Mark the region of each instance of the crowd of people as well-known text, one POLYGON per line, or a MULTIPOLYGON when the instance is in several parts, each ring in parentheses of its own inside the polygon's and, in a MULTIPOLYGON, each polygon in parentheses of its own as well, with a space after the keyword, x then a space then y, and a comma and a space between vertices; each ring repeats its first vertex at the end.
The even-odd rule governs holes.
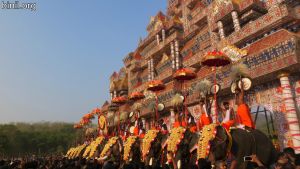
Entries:
MULTIPOLYGON (((29 158, 9 159, 0 159, 0 169, 115 169, 108 162, 104 167, 101 162, 97 161, 96 159, 92 159, 88 160, 84 158, 79 158, 71 159, 61 156, 50 156, 46 157, 33 157, 29 158)), ((296 154, 292 148, 286 148, 281 152, 279 153, 276 162, 272 165, 271 169, 300 169, 300 154, 296 154)), ((253 164, 253 168, 260 169, 268 169, 260 161, 256 155, 252 155, 250 160, 253 164)), ((224 161, 217 161, 214 167, 216 169, 231 169, 230 165, 224 161)), ((196 168, 201 169, 212 169, 212 166, 209 164, 201 166, 200 165, 196 168)), ((128 165, 123 167, 125 169, 130 168, 132 166, 128 165)), ((157 169, 162 169, 163 167, 158 166, 157 169)), ((166 165, 165 168, 169 168, 166 165)), ((144 168, 147 169, 147 167, 144 168)))

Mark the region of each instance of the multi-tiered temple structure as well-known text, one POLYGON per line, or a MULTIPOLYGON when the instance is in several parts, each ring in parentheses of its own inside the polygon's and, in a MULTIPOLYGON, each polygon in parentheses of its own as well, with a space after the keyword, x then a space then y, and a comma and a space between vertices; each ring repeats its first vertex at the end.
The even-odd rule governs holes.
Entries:
MULTIPOLYGON (((268 123, 274 122, 276 133, 282 146, 294 146, 299 152, 300 148, 299 111, 300 99, 300 7, 298 0, 169 0, 166 14, 158 12, 156 16, 152 17, 147 27, 148 35, 139 42, 135 51, 131 52, 123 59, 124 67, 118 72, 114 72, 110 79, 110 91, 111 99, 121 96, 128 98, 133 92, 142 92, 146 97, 138 101, 128 101, 120 106, 110 102, 105 103, 102 108, 107 117, 111 132, 115 126, 125 121, 133 110, 139 109, 145 128, 149 129, 155 121, 153 110, 151 106, 156 97, 159 105, 159 116, 164 119, 170 129, 175 110, 170 101, 178 91, 188 93, 185 99, 184 104, 189 112, 197 119, 199 110, 198 104, 199 100, 199 93, 195 91, 196 84, 203 79, 214 80, 214 73, 210 67, 201 65, 201 59, 208 52, 216 50, 225 53, 233 60, 238 60, 245 63, 250 69, 250 74, 253 84, 251 90, 247 92, 247 102, 255 116, 257 112, 265 112, 268 116, 257 116, 265 118, 268 123), (196 73, 197 77, 193 80, 182 82, 173 79, 173 75, 179 68, 188 68, 196 73), (160 80, 165 84, 165 89, 155 93, 147 91, 148 82, 154 80, 160 80), (142 103, 138 109, 135 103, 142 103)), ((233 108, 235 104, 234 95, 230 92, 231 80, 229 76, 230 70, 233 64, 217 69, 217 83, 221 86, 221 90, 218 94, 218 102, 229 101, 233 108)), ((271 127, 268 131, 273 132, 271 127)))

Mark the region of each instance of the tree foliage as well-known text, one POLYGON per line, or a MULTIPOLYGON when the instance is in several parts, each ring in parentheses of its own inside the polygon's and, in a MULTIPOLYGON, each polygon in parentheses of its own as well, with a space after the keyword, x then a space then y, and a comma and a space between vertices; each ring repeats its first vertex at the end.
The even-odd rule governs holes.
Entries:
POLYGON ((58 154, 65 153, 70 146, 74 146, 79 140, 83 136, 83 132, 81 130, 77 130, 73 128, 73 124, 63 123, 54 123, 42 122, 40 123, 29 124, 27 123, 22 123, 6 124, 0 125, 0 155, 9 156, 22 156, 32 154, 42 155, 51 154, 58 154))

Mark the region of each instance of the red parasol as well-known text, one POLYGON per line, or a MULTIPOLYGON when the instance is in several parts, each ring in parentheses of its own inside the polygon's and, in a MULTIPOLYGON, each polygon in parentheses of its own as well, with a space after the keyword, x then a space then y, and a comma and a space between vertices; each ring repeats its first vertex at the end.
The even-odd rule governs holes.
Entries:
POLYGON ((191 70, 187 68, 181 68, 183 69, 178 69, 173 76, 174 79, 179 80, 183 80, 181 81, 187 80, 191 80, 195 78, 196 78, 196 73, 191 70))
POLYGON ((136 101, 141 99, 145 98, 145 95, 143 93, 139 92, 134 92, 130 95, 129 99, 132 100, 136 101))
POLYGON ((225 66, 231 63, 231 59, 226 55, 222 52, 218 51, 214 51, 212 52, 208 52, 203 58, 201 62, 202 64, 210 67, 214 67, 225 66))
POLYGON ((161 80, 153 80, 149 82, 148 87, 147 89, 154 92, 162 90, 166 87, 165 86, 161 80))
MULTIPOLYGON (((217 87, 216 76, 217 72, 216 67, 225 66, 231 63, 231 59, 226 55, 222 52, 218 51, 214 51, 212 52, 208 52, 203 58, 201 62, 202 64, 210 67, 214 67, 215 69, 214 90, 215 90, 214 94, 215 100, 215 104, 218 104, 217 103, 217 91, 216 93, 217 87)), ((215 105, 216 121, 218 124, 218 117, 217 110, 217 106, 215 105)))
POLYGON ((93 113, 99 115, 101 113, 101 109, 99 108, 95 108, 93 111, 93 113))
MULTIPOLYGON (((181 68, 183 69, 178 69, 173 76, 174 79, 182 81, 183 89, 183 91, 185 87, 184 82, 186 80, 191 80, 195 78, 196 78, 196 73, 191 70, 187 68, 181 68)), ((187 124, 187 108, 186 104, 184 104, 185 112, 185 121, 187 124)), ((184 98, 188 97, 186 96, 188 95, 184 94, 184 98)), ((185 98, 184 100, 186 100, 185 98)))
MULTIPOLYGON (((153 92, 157 92, 164 89, 165 87, 165 86, 161 80, 153 80, 149 82, 148 87, 147 89, 153 92)), ((156 122, 159 118, 158 109, 158 98, 156 94, 156 122)))
POLYGON ((121 104, 123 104, 127 102, 127 98, 123 96, 118 96, 120 97, 116 97, 112 99, 112 103, 121 104))

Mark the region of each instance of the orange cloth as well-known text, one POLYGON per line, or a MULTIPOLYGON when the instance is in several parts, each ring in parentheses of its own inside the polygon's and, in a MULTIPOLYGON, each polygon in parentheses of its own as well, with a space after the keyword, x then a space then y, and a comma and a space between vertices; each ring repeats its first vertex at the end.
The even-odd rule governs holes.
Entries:
POLYGON ((235 123, 234 120, 229 120, 231 121, 228 121, 224 123, 222 123, 222 126, 225 128, 229 131, 230 127, 235 123))
POLYGON ((142 139, 143 139, 145 135, 146 134, 142 133, 138 136, 142 139))
POLYGON ((184 120, 181 124, 182 127, 187 127, 187 125, 185 121, 184 120))
POLYGON ((190 129, 191 132, 194 133, 197 131, 197 126, 192 126, 190 129))
POLYGON ((199 128, 200 129, 201 129, 206 125, 207 125, 211 124, 211 120, 212 121, 210 117, 209 116, 207 117, 205 113, 202 113, 198 122, 199 128))
POLYGON ((135 127, 133 132, 134 136, 138 136, 139 134, 138 135, 139 132, 138 127, 135 127))
POLYGON ((173 123, 173 128, 180 127, 181 126, 180 123, 181 122, 175 121, 174 125, 173 123))
POLYGON ((237 114, 239 122, 239 123, 251 128, 255 128, 255 126, 251 117, 249 107, 248 108, 247 104, 242 104, 240 105, 239 105, 237 110, 237 114))

